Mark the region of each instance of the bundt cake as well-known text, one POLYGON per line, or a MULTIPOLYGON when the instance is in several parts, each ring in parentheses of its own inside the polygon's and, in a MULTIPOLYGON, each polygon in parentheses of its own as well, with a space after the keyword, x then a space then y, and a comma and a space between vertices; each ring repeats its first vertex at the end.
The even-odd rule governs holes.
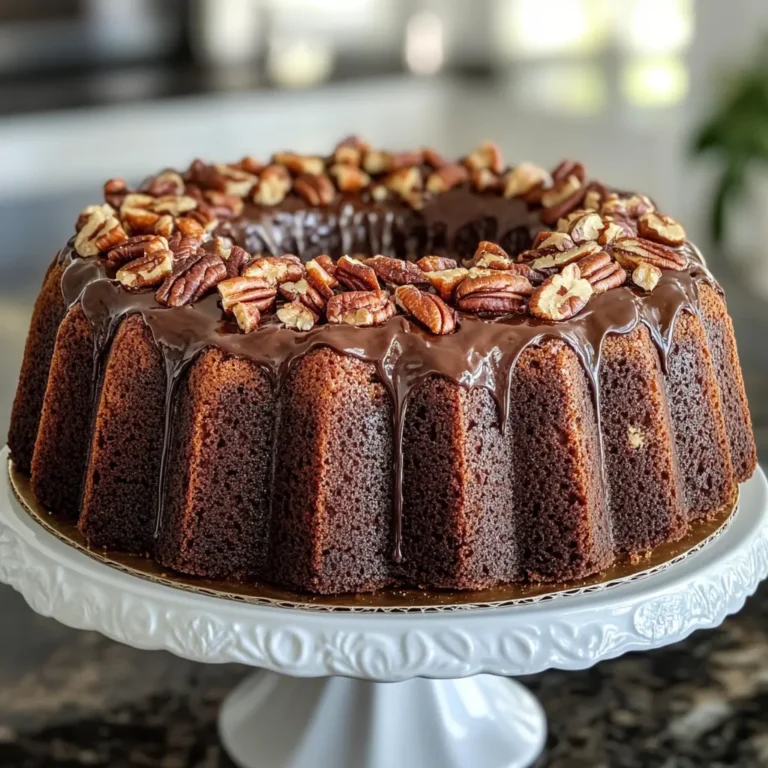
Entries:
POLYGON ((642 558, 659 544, 681 538, 693 522, 730 509, 757 460, 733 333, 723 294, 678 222, 657 211, 651 199, 588 180, 582 164, 566 160, 551 173, 527 162, 508 169, 497 147, 487 142, 456 163, 428 150, 392 154, 350 137, 325 158, 277 152, 265 166, 250 156, 231 166, 194 161, 185 173, 167 169, 132 190, 121 178, 105 184, 105 203, 82 210, 72 238, 51 264, 34 310, 8 440, 16 468, 29 474, 34 495, 58 519, 77 523, 89 547, 143 554, 182 574, 273 583, 294 590, 333 594, 401 587, 466 590, 524 581, 562 582, 596 574, 620 558, 642 558))

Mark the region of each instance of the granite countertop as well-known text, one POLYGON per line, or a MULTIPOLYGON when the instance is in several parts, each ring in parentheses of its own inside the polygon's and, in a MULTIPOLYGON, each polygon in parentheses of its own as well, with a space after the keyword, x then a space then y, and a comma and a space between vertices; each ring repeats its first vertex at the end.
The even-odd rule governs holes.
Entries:
MULTIPOLYGON (((4 768, 98 767, 215 768, 229 764, 222 757, 216 734, 216 709, 226 694, 250 670, 235 665, 205 666, 178 659, 164 652, 144 652, 122 646, 94 633, 71 630, 33 614, 16 594, 5 588, 0 591, 0 608, 4 629, 4 660, 0 668, 0 765, 4 768)), ((746 605, 742 612, 715 630, 697 632, 685 641, 656 651, 629 654, 581 672, 550 671, 523 679, 544 704, 550 729, 546 752, 536 768, 682 768, 768 765, 768 583, 746 605)))

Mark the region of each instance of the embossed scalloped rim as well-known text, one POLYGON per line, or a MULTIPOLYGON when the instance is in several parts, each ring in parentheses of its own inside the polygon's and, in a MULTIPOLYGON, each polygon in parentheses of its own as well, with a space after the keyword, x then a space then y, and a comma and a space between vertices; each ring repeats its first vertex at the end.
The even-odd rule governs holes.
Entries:
POLYGON ((21 592, 34 610, 76 628, 98 630, 110 638, 139 648, 162 649, 199 662, 237 662, 299 676, 343 675, 379 681, 397 681, 416 677, 453 678, 482 673, 513 675, 534 673, 552 667, 576 670, 629 651, 649 649, 682 639, 697 628, 712 627, 737 610, 768 573, 768 495, 765 477, 760 470, 743 488, 742 511, 724 535, 696 557, 623 589, 518 607, 424 615, 361 615, 349 613, 325 614, 238 603, 170 589, 103 566, 46 533, 19 508, 4 478, 6 503, 0 507, 0 579, 21 592))
POLYGON ((533 594, 527 594, 525 586, 515 585, 488 590, 494 599, 476 600, 478 593, 461 593, 394 591, 345 597, 309 596, 263 585, 243 585, 221 582, 208 586, 193 577, 161 573, 163 569, 151 560, 135 556, 95 551, 88 548, 79 533, 71 534, 72 526, 63 526, 46 514, 33 495, 27 478, 15 469, 13 462, 9 457, 7 464, 9 481, 15 497, 29 516, 49 533, 73 548, 98 562, 128 574, 165 586, 207 596, 250 604, 324 612, 381 613, 439 613, 526 605, 599 592, 635 582, 661 572, 699 552, 726 530, 738 512, 738 496, 734 508, 711 521, 705 521, 682 542, 669 544, 654 551, 655 559, 643 569, 642 562, 616 565, 601 582, 600 575, 564 586, 535 585, 533 594))

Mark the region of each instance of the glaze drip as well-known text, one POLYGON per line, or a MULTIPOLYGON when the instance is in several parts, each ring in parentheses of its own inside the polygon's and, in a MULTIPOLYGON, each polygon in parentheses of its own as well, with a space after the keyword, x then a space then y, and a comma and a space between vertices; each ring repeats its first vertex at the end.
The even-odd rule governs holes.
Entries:
MULTIPOLYGON (((98 398, 98 375, 111 338, 123 317, 140 313, 162 354, 166 371, 165 423, 154 535, 162 530, 165 483, 172 440, 175 394, 183 373, 201 350, 215 346, 225 353, 249 359, 266 370, 276 396, 294 360, 321 346, 375 364, 394 405, 394 465, 393 469, 394 561, 402 561, 403 485, 403 434, 409 395, 422 380, 433 375, 444 376, 462 387, 487 387, 497 403, 501 430, 508 428, 511 379, 518 359, 528 347, 553 338, 569 345, 578 356, 589 378, 598 421, 600 417, 599 372, 601 345, 607 335, 629 333, 640 323, 647 326, 665 368, 676 319, 681 311, 698 313, 698 282, 716 284, 693 246, 684 246, 691 262, 685 271, 664 273, 654 292, 646 294, 625 285, 592 298, 584 311, 564 322, 547 322, 525 314, 487 320, 459 312, 459 329, 452 335, 435 336, 399 315, 380 327, 366 328, 338 325, 319 325, 304 333, 285 328, 271 315, 257 332, 243 335, 221 312, 216 294, 179 309, 159 306, 151 293, 127 293, 117 282, 101 260, 76 258, 70 247, 59 254, 60 262, 68 263, 61 282, 66 306, 79 302, 94 331, 94 398, 98 398)), ((425 253, 471 256, 480 238, 496 239, 513 253, 527 247, 538 226, 525 204, 459 189, 443 195, 419 214, 400 205, 364 204, 345 199, 327 209, 304 209, 293 199, 273 210, 247 206, 242 219, 222 225, 218 233, 232 238, 250 251, 293 252, 305 260, 326 252, 336 256, 346 252, 379 253, 417 258, 425 253)))

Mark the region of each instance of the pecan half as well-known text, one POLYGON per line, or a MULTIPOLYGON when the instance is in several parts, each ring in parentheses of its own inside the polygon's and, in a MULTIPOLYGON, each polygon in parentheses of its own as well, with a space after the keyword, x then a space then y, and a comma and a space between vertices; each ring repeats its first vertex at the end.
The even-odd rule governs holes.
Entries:
POLYGON ((553 275, 533 291, 529 304, 529 310, 532 315, 544 319, 558 321, 569 319, 582 310, 587 304, 593 293, 592 285, 585 279, 581 278, 579 268, 574 264, 568 264, 561 273, 553 275))
POLYGON ((682 225, 671 217, 654 212, 649 212, 640 217, 637 224, 639 237, 672 247, 679 247, 685 243, 686 233, 682 225))
POLYGON ((542 210, 540 216, 542 222, 549 226, 555 225, 560 218, 579 207, 583 199, 585 192, 582 181, 577 175, 573 174, 561 181, 556 181, 554 187, 543 192, 541 198, 542 210))
MULTIPOLYGON (((207 234, 205 227, 196 219, 189 216, 183 216, 175 220, 175 224, 182 235, 196 237, 200 238, 202 240, 207 234)), ((155 228, 157 231, 157 223, 155 228)))
POLYGON ((195 254, 199 248, 202 241, 200 238, 192 236, 183 236, 177 232, 173 237, 168 240, 168 247, 173 251, 176 261, 186 259, 195 254))
POLYGON ((526 254, 525 259, 519 257, 519 260, 528 260, 531 258, 536 258, 535 251, 566 251, 574 247, 575 244, 569 234, 562 232, 553 232, 545 230, 537 233, 534 239, 531 251, 522 252, 526 254))
POLYGON ((262 277, 271 281, 275 284, 279 284, 288 281, 294 282, 302 279, 304 275, 304 266, 298 257, 294 255, 285 255, 277 257, 259 257, 248 263, 241 273, 244 277, 262 277))
POLYGON ((577 262, 581 277, 587 280, 592 286, 594 295, 598 295, 623 284, 626 280, 626 271, 603 250, 586 256, 577 262))
POLYGON ((110 178, 104 185, 104 199, 109 205, 116 209, 120 207, 125 196, 131 192, 126 182, 123 178, 110 178))
POLYGON ((640 194, 635 194, 626 199, 625 204, 630 217, 637 219, 646 214, 655 211, 655 205, 648 196, 640 194))
POLYGON ((244 202, 241 197, 216 190, 205 190, 203 193, 204 198, 209 207, 212 214, 216 217, 223 220, 228 220, 239 217, 242 213, 244 208, 244 202))
POLYGON ((160 250, 155 252, 147 253, 143 256, 123 266, 116 274, 118 280, 126 289, 135 290, 159 284, 164 279, 171 274, 173 266, 173 252, 169 250, 160 250))
POLYGON ((365 152, 371 148, 368 143, 356 136, 350 136, 338 143, 334 150, 333 155, 334 163, 355 166, 360 166, 365 152))
POLYGON ((467 278, 469 274, 469 269, 455 267, 451 269, 425 272, 425 275, 437 293, 443 300, 447 301, 451 300, 457 286, 467 278))
POLYGON ((239 246, 225 244, 223 238, 216 238, 217 253, 225 263, 226 267, 226 278, 238 277, 243 266, 250 260, 250 255, 246 250, 239 246))
POLYGON ((480 275, 476 277, 469 276, 456 287, 455 297, 458 308, 464 311, 488 315, 503 314, 521 311, 526 306, 527 297, 531 295, 533 288, 528 279, 520 275, 506 272, 495 272, 488 275, 480 275))
POLYGON ((332 183, 328 177, 324 175, 308 174, 303 174, 294 179, 294 191, 302 197, 309 205, 316 206, 327 205, 332 202, 335 196, 335 189, 332 183))
POLYGON ((487 141, 481 144, 471 152, 468 156, 464 158, 464 164, 472 171, 487 169, 496 174, 500 174, 504 168, 504 163, 501 151, 495 143, 487 141))
POLYGON ((221 180, 219 190, 225 194, 240 197, 244 197, 248 196, 258 180, 258 176, 248 172, 241 168, 236 166, 217 164, 214 167, 221 180))
POLYGON ((339 283, 350 289, 355 291, 378 290, 379 286, 377 275, 374 269, 370 266, 358 260, 348 256, 342 256, 338 261, 336 265, 336 272, 335 276, 339 283))
POLYGON ((555 251, 536 258, 530 265, 535 269, 540 269, 559 268, 578 261, 588 255, 596 253, 601 250, 600 246, 594 242, 588 242, 562 252, 555 251))
POLYGON ((154 176, 146 187, 147 193, 155 197, 184 195, 185 187, 185 182, 181 175, 176 171, 169 169, 154 176))
POLYGON ((503 187, 500 177, 488 169, 481 169, 471 172, 471 180, 473 188, 479 192, 491 191, 496 192, 501 191, 503 187))
POLYGON ((456 312, 439 297, 422 291, 412 285, 402 285, 395 290, 395 302, 399 307, 434 334, 441 335, 452 333, 456 327, 456 312))
POLYGON ((503 193, 505 198, 511 198, 525 195, 536 189, 550 188, 553 184, 551 175, 544 168, 525 161, 510 171, 504 179, 504 189, 503 193))
POLYGON ((276 313, 279 320, 287 327, 295 330, 304 331, 311 330, 317 320, 316 315, 307 307, 298 301, 294 301, 286 304, 279 308, 276 313))
POLYGON ((253 192, 252 198, 255 203, 265 206, 275 206, 282 202, 291 190, 292 182, 289 172, 283 165, 268 165, 261 173, 253 192))
POLYGON ((166 306, 175 307, 183 306, 195 302, 204 296, 226 277, 227 272, 225 263, 218 254, 201 251, 198 254, 175 264, 171 275, 167 277, 156 293, 155 298, 158 303, 166 306))
MULTIPOLYGON (((131 237, 108 250, 105 255, 110 266, 118 266, 142 257, 145 253, 147 244, 156 237, 151 234, 144 234, 131 237)), ((166 240, 163 249, 167 249, 168 245, 166 240)))
POLYGON ((264 164, 254 157, 246 154, 239 162, 236 166, 244 171, 257 177, 264 167, 264 164))
POLYGON ((640 262, 635 268, 632 273, 632 281, 644 290, 650 292, 654 290, 662 276, 661 270, 655 265, 645 262, 640 262))
POLYGON ((234 305, 232 311, 241 332, 246 333, 250 333, 257 329, 261 321, 261 313, 258 307, 255 303, 242 302, 234 305))
POLYGON ((157 214, 169 214, 176 217, 193 210, 197 207, 198 201, 194 198, 188 195, 176 195, 172 194, 162 196, 155 198, 151 208, 157 214))
POLYGON ((416 262, 416 266, 420 268, 424 272, 432 272, 456 269, 458 265, 455 260, 447 257, 443 257, 432 255, 422 257, 416 262))
POLYGON ((605 228, 598 237, 597 242, 601 245, 608 245, 617 239, 633 235, 632 229, 617 221, 610 220, 610 217, 604 217, 603 220, 606 224, 605 228))
POLYGON ((497 244, 487 241, 481 241, 478 246, 471 262, 471 266, 490 269, 497 269, 504 270, 509 268, 512 262, 507 252, 497 244))
POLYGON ((346 192, 352 192, 359 191, 367 187, 372 178, 364 171, 357 166, 345 163, 338 163, 330 167, 329 174, 335 179, 337 188, 341 191, 346 192))
POLYGON ((422 178, 420 170, 416 165, 411 167, 401 168, 392 172, 384 179, 384 183, 387 189, 403 198, 407 198, 414 192, 422 187, 422 178))
POLYGON ((683 270, 687 264, 687 260, 684 254, 649 240, 632 238, 622 238, 614 241, 611 245, 612 252, 621 265, 628 269, 634 269, 642 260, 661 269, 676 270, 683 270))
POLYGON ((423 162, 427 165, 437 170, 449 164, 449 162, 442 154, 431 148, 423 148, 423 162))
POLYGON ((370 150, 364 154, 363 167, 366 172, 373 175, 377 175, 419 165, 423 162, 424 154, 421 150, 418 151, 395 153, 376 150, 370 150))
POLYGON ((607 198, 608 191, 602 183, 594 181, 588 184, 586 190, 583 205, 585 209, 590 210, 599 211, 603 201, 607 198))
POLYGON ((386 257, 381 254, 365 260, 365 264, 372 269, 381 280, 400 286, 410 284, 424 286, 429 286, 429 282, 420 268, 414 263, 403 259, 386 257))
POLYGON ((572 176, 576 176, 581 183, 584 183, 586 176, 586 172, 583 164, 577 161, 569 160, 564 160, 552 171, 552 177, 555 184, 559 183, 566 180, 572 176))
POLYGON ((469 173, 466 167, 460 164, 455 163, 445 165, 431 173, 428 177, 426 183, 426 188, 428 192, 435 194, 445 192, 469 180, 469 173))
POLYGON ((306 279, 320 294, 327 301, 334 293, 333 289, 338 285, 338 281, 335 276, 336 269, 332 275, 321 263, 318 258, 311 260, 305 264, 306 274, 306 279))
POLYGON ((596 241, 606 226, 601 217, 595 212, 591 212, 587 211, 571 219, 568 223, 568 233, 575 244, 581 244, 592 241, 596 241))
POLYGON ((145 208, 131 206, 124 204, 120 210, 120 218, 123 224, 132 234, 153 232, 161 217, 158 213, 145 208))
POLYGON ((333 260, 330 255, 326 254, 321 254, 314 259, 330 276, 335 277, 336 271, 336 264, 333 260))
POLYGON ((335 295, 329 299, 326 308, 326 315, 329 323, 338 324, 347 324, 362 327, 367 327, 383 324, 395 314, 395 307, 389 299, 389 293, 384 290, 375 290, 373 291, 352 291, 335 295))
POLYGON ((80 227, 75 237, 74 246, 76 253, 83 257, 98 255, 101 251, 105 251, 126 240, 128 236, 120 223, 114 215, 114 210, 108 206, 93 206, 85 210, 78 221, 80 227))
POLYGON ((325 165, 323 159, 319 157, 301 155, 289 152, 277 152, 272 159, 272 163, 284 166, 294 175, 319 175, 323 174, 325 165))
POLYGON ((223 309, 229 313, 236 303, 255 302, 261 312, 268 311, 274 303, 277 293, 277 286, 261 277, 245 277, 239 276, 226 279, 218 283, 217 288, 220 295, 223 309))
POLYGON ((278 286, 278 290, 283 297, 290 301, 298 301, 319 316, 324 310, 326 304, 326 300, 307 280, 303 278, 295 282, 284 282, 278 286))

